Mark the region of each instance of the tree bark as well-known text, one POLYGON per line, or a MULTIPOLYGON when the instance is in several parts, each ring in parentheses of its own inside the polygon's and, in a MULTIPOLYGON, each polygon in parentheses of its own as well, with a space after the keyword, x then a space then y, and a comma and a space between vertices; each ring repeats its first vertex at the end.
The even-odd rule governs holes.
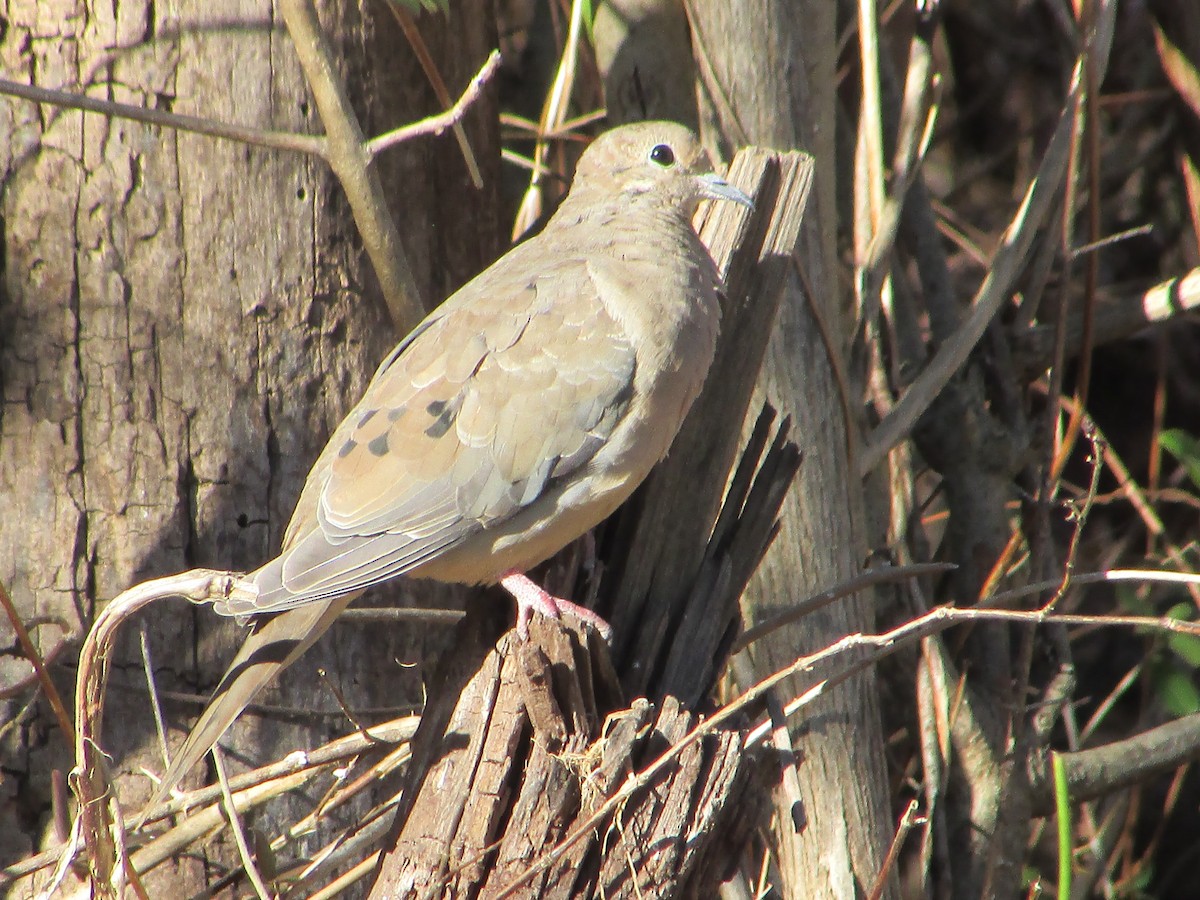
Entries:
MULTIPOLYGON (((98 606, 134 581, 199 565, 245 570, 258 566, 276 549, 302 481, 325 438, 401 333, 388 316, 336 183, 320 160, 5 98, 0 104, 5 267, 0 306, 0 507, 0 574, 44 655, 83 636, 98 606)), ((245 4, 232 19, 223 5, 126 3, 83 10, 73 2, 47 2, 9 8, 0 53, 5 77, 203 117, 300 132, 321 133, 292 45, 269 2, 245 4)), ((441 297, 492 260, 500 248, 495 190, 499 133, 491 97, 465 123, 488 187, 476 192, 451 135, 395 148, 377 162, 425 296, 441 297)), ((420 681, 394 664, 413 655, 421 636, 337 628, 288 676, 270 702, 304 713, 300 724, 248 716, 227 737, 235 761, 261 760, 309 745, 338 723, 337 705, 314 671, 323 666, 355 705, 419 703, 420 681)), ((330 2, 321 17, 345 65, 364 130, 373 134, 437 111, 436 101, 387 7, 330 2)), ((181 603, 147 615, 145 629, 158 689, 204 695, 221 673, 242 630, 181 603)), ((49 822, 51 771, 70 769, 70 742, 43 708, 6 700, 3 719, 24 722, 1 737, 10 794, 1 805, 45 826, 49 822)), ((141 769, 161 770, 136 642, 128 640, 114 661, 106 741, 124 806, 135 809, 151 788, 141 769)), ((452 92, 460 90, 494 44, 494 23, 484 2, 471 2, 447 21, 427 18, 421 29, 452 92)), ((207 867, 193 858, 150 879, 151 895, 192 893, 204 885, 207 867)), ((1 827, 0 855, 15 859, 46 840, 27 827, 1 827)), ((169 738, 178 737, 196 706, 165 703, 169 738)), ((71 673, 59 672, 58 685, 69 701, 71 673)))

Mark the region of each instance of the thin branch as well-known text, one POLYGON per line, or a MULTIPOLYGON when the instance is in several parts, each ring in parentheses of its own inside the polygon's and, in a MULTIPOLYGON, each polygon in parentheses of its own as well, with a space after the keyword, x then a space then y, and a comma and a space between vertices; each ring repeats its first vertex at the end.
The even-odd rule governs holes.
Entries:
MULTIPOLYGON (((1174 571, 1142 569, 1112 569, 1096 572, 1073 575, 1071 581, 1075 585, 1112 582, 1163 583, 1187 586, 1200 585, 1200 574, 1174 571)), ((1060 583, 1060 579, 1045 580, 991 595, 982 600, 976 608, 983 609, 1001 608, 1024 599, 1029 596, 1055 589, 1060 583)))
POLYGON ((267 900, 271 895, 266 886, 251 853, 242 822, 235 806, 226 773, 222 753, 219 747, 213 746, 212 752, 222 796, 222 806, 232 830, 241 859, 243 867, 260 899, 267 900))
POLYGON ((73 744, 75 739, 75 732, 72 726, 64 704, 46 668, 44 663, 27 630, 4 585, 0 582, 0 603, 3 607, 26 657, 34 669, 38 679, 64 736, 73 744))
MULTIPOLYGON (((1186 313, 1200 309, 1200 269, 1192 269, 1182 275, 1166 280, 1139 294, 1101 293, 1095 318, 1095 342, 1099 345, 1118 340, 1149 326, 1170 321, 1186 313)), ((1017 331, 1013 336, 1014 351, 1019 368, 1028 378, 1047 368, 1053 359, 1055 325, 1044 324, 1017 331)), ((1072 313, 1064 324, 1068 356, 1073 356, 1082 345, 1083 323, 1081 314, 1072 313)))
MULTIPOLYGON (((415 732, 420 716, 408 715, 368 728, 366 733, 354 732, 311 751, 297 751, 274 763, 236 776, 230 780, 230 789, 239 793, 249 788, 301 772, 319 770, 359 755, 379 744, 397 744, 409 741, 415 732)), ((177 796, 148 812, 144 821, 150 823, 192 807, 205 805, 214 801, 220 792, 217 786, 209 786, 177 796)))
POLYGON ((1082 430, 1089 438, 1092 446, 1088 459, 1091 466, 1091 476, 1087 493, 1082 500, 1072 504, 1071 515, 1074 525, 1062 568, 1063 572, 1061 581, 1048 605, 1053 607, 1064 596, 1070 586, 1076 563, 1079 545, 1087 518, 1095 499, 1103 466, 1103 453, 1105 442, 1100 436, 1090 417, 1077 406, 1079 420, 1082 424, 1082 430))
POLYGON ((880 900, 889 883, 890 875, 897 863, 900 851, 907 836, 915 825, 924 823, 924 817, 919 815, 919 805, 915 799, 910 801, 901 818, 874 886, 868 896, 868 900, 880 900))
POLYGON ((150 703, 150 707, 155 726, 155 732, 158 739, 160 752, 164 765, 169 765, 170 756, 166 731, 159 694, 154 676, 154 667, 150 647, 144 625, 139 631, 139 646, 141 651, 143 672, 145 676, 150 703))
MULTIPOLYGON (((483 89, 498 69, 501 59, 499 51, 494 49, 484 64, 455 103, 445 111, 414 123, 401 127, 366 141, 366 151, 372 158, 384 150, 403 142, 419 136, 435 136, 441 134, 461 121, 470 106, 478 99, 483 89)), ((472 161, 473 179, 478 183, 478 170, 472 161)))
POLYGON ((38 87, 0 78, 0 95, 15 96, 35 102, 59 107, 75 109, 181 131, 206 135, 261 147, 300 152, 326 158, 326 138, 319 136, 271 130, 215 121, 207 118, 168 112, 125 103, 98 99, 79 94, 38 87))
MULTIPOLYGON (((1060 754, 1065 768, 1071 803, 1093 800, 1175 768, 1189 761, 1200 759, 1200 712, 1169 722, 1126 739, 1114 741, 1099 747, 1060 754)), ((1030 770, 1031 795, 1034 815, 1047 815, 1054 810, 1054 788, 1049 758, 1043 757, 1032 762, 1030 770)))
MULTIPOLYGON (((741 696, 732 704, 741 708, 758 699, 762 692, 788 677, 806 671, 811 671, 845 654, 864 650, 871 651, 844 669, 814 684, 786 706, 785 713, 791 717, 832 689, 902 648, 963 623, 996 621, 1035 626, 1048 624, 1143 628, 1152 630, 1200 636, 1200 623, 1183 621, 1169 617, 1059 614, 1047 609, 1027 610, 1005 610, 947 607, 938 608, 888 632, 875 635, 858 634, 850 635, 806 658, 797 660, 741 696)), ((775 726, 768 720, 752 729, 747 736, 747 746, 753 746, 763 742, 775 726)), ((723 707, 718 716, 727 712, 723 707)))
POLYGON ((769 634, 837 600, 874 586, 906 579, 941 574, 955 570, 957 566, 947 563, 925 563, 905 566, 886 566, 869 570, 832 588, 794 604, 778 614, 745 631, 734 643, 731 652, 735 654, 769 634))
MULTIPOLYGON (((213 804, 190 815, 151 843, 135 851, 130 858, 131 866, 139 873, 145 873, 164 862, 175 859, 189 846, 202 837, 226 826, 226 810, 219 804, 213 804)), ((301 771, 286 777, 233 793, 232 798, 234 809, 238 815, 242 815, 273 798, 302 787, 313 778, 317 770, 301 771)), ((81 893, 78 900, 85 900, 87 893, 81 893)))
POLYGON ((353 866, 319 891, 311 895, 310 900, 333 900, 333 898, 341 897, 346 890, 355 883, 371 874, 377 865, 382 851, 377 850, 353 866))
POLYGON ((465 612, 461 610, 437 608, 376 607, 360 608, 352 608, 342 612, 338 618, 339 623, 371 624, 380 623, 397 623, 410 624, 415 622, 425 625, 452 626, 458 623, 465 616, 465 612))

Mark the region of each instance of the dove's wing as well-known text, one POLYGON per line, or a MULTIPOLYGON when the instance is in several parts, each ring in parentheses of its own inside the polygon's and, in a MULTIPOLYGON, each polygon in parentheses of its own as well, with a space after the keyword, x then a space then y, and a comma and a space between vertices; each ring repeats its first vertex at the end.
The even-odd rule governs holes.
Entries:
MULTIPOLYGON (((477 533, 538 502, 548 489, 583 467, 605 443, 629 408, 636 357, 629 338, 599 300, 597 287, 582 260, 559 260, 550 270, 506 285, 503 271, 492 270, 460 292, 449 307, 430 316, 379 371, 365 395, 336 432, 311 475, 290 530, 288 549, 252 576, 260 592, 255 602, 233 600, 219 611, 239 615, 272 612, 357 591, 417 567, 477 533)), ((480 570, 481 581, 501 573, 480 570)))

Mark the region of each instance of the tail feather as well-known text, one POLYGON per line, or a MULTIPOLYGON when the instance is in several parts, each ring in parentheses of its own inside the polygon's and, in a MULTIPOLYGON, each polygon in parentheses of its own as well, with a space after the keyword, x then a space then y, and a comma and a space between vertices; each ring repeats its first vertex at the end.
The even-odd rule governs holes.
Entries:
POLYGON ((212 696, 200 718, 171 762, 152 798, 142 812, 136 827, 140 826, 185 774, 212 748, 259 691, 308 649, 332 624, 340 614, 359 594, 354 593, 324 601, 306 604, 257 621, 212 696))

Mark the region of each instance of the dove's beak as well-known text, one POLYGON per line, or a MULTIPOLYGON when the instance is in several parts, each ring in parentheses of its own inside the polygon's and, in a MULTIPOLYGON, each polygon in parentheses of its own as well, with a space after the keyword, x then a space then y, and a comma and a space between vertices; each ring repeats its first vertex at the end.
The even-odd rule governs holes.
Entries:
POLYGON ((703 196, 712 199, 720 199, 729 200, 742 205, 750 209, 754 209, 754 204, 749 196, 714 173, 698 176, 703 196))

